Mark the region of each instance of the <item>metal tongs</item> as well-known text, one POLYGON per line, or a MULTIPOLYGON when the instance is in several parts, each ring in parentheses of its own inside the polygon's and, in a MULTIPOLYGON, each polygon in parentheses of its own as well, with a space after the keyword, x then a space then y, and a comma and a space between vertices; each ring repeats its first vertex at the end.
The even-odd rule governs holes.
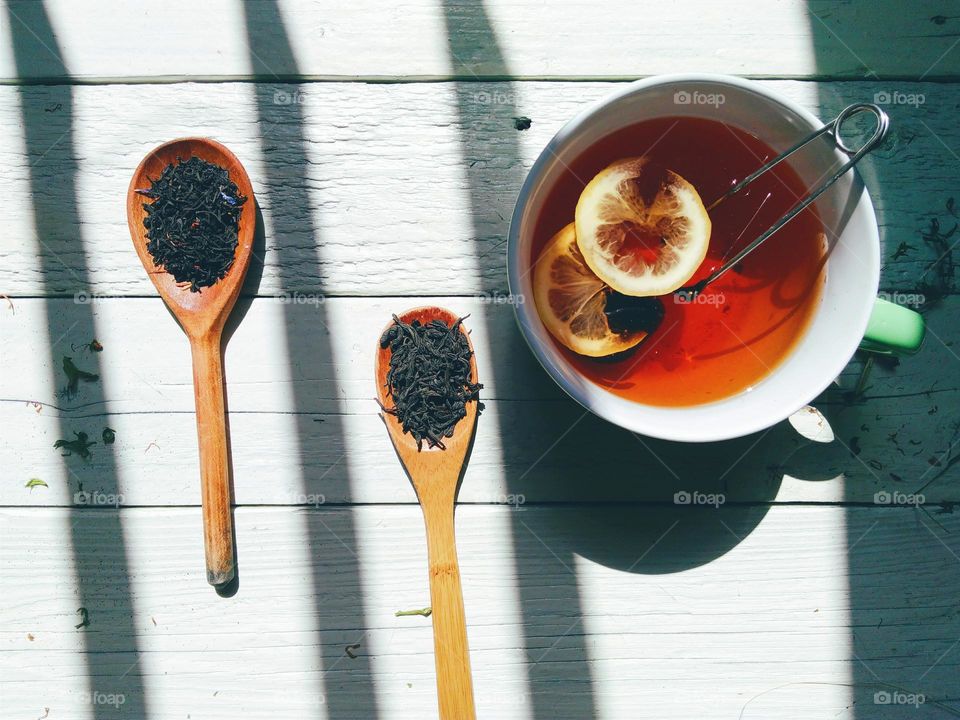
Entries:
POLYGON ((703 291, 705 287, 737 264, 812 203, 867 154, 883 141, 889 129, 889 117, 879 106, 868 103, 857 103, 844 108, 838 116, 791 147, 733 186, 708 207, 708 212, 728 198, 734 195, 807 144, 825 134, 830 134, 837 148, 851 158, 804 198, 800 200, 768 229, 707 277, 696 283, 679 289, 674 292, 690 301, 703 291), (857 150, 844 144, 841 134, 843 123, 850 118, 863 112, 870 112, 876 117, 877 125, 872 136, 857 150))

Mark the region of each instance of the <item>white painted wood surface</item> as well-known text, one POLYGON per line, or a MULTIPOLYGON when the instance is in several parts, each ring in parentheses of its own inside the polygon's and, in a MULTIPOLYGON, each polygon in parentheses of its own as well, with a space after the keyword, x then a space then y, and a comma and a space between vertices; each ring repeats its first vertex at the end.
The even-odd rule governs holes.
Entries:
POLYGON ((320 78, 424 79, 510 75, 521 78, 624 78, 678 71, 709 71, 764 77, 878 76, 956 78, 960 69, 960 54, 948 54, 956 37, 956 8, 948 1, 862 3, 789 0, 761 3, 738 9, 711 0, 647 3, 618 0, 600 4, 579 0, 552 3, 491 0, 481 3, 458 0, 357 1, 346 4, 307 0, 238 3, 227 0, 177 0, 147 5, 116 0, 53 0, 44 14, 30 1, 9 3, 8 17, 0 16, 0 35, 17 34, 27 68, 18 72, 10 48, 0 55, 0 78, 77 79, 82 81, 297 76, 320 78), (50 28, 62 46, 53 52, 42 31, 33 36, 24 26, 36 30, 39 24, 50 28), (155 38, 146 52, 142 41, 155 38))
MULTIPOLYGON (((530 501, 613 500, 670 500, 676 490, 720 491, 739 501, 871 501, 878 491, 924 492, 929 501, 960 501, 960 474, 946 468, 960 436, 957 405, 957 295, 927 313, 930 334, 922 353, 892 369, 874 366, 861 401, 844 401, 857 384, 862 364, 854 362, 836 387, 814 403, 825 413, 837 437, 831 444, 811 443, 784 423, 765 434, 706 446, 692 457, 686 446, 637 437, 589 415, 564 396, 534 361, 516 328, 511 306, 469 298, 429 298, 466 316, 476 350, 487 409, 480 419, 476 443, 460 496, 463 502, 508 503, 518 494, 530 501)), ((199 504, 192 381, 187 343, 158 298, 107 299, 79 305, 70 300, 15 299, 13 311, 0 307, 0 366, 27 370, 0 375, 0 412, 7 440, 0 448, 0 467, 16 468, 15 481, 0 485, 0 505, 72 505, 79 489, 116 495, 123 505, 199 504), (101 375, 101 383, 81 383, 75 398, 64 395, 63 355, 101 375), (61 457, 53 441, 83 431, 97 444, 89 461, 61 457), (102 353, 84 351, 86 315, 90 315, 102 353), (105 448, 100 438, 104 426, 116 430, 117 444, 105 448), (30 477, 45 479, 50 488, 24 488, 30 477)), ((401 298, 334 298, 318 305, 295 305, 261 297, 253 300, 227 345, 226 364, 236 499, 239 504, 315 504, 323 502, 414 502, 414 495, 396 459, 373 399, 373 352, 380 332, 393 313, 428 300, 401 298)))
MULTIPOLYGON (((526 171, 550 138, 576 112, 619 86, 611 83, 520 83, 305 84, 216 84, 0 87, 0 155, 5 165, 0 221, 7 234, 0 248, 0 291, 12 295, 153 294, 128 238, 123 201, 132 172, 146 152, 172 137, 197 134, 214 136, 235 150, 251 177, 264 218, 263 277, 248 281, 247 293, 447 295, 506 292, 505 240, 513 205, 526 171), (515 131, 512 118, 524 114, 534 121, 528 132, 515 131), (300 105, 275 104, 299 93, 300 105)), ((767 84, 823 117, 833 117, 843 106, 894 91, 924 97, 922 106, 889 105, 893 127, 888 145, 861 165, 877 209, 884 248, 884 288, 909 291, 935 276, 924 272, 943 252, 922 237, 936 217, 948 229, 955 221, 945 208, 949 198, 960 198, 960 178, 956 171, 960 129, 948 109, 960 105, 960 92, 954 84, 885 82, 825 83, 778 81, 767 84)))
MULTIPOLYGON (((935 702, 954 703, 960 656, 948 651, 960 633, 955 591, 960 581, 957 514, 927 517, 916 510, 786 506, 712 509, 548 507, 512 509, 468 506, 458 510, 458 533, 479 717, 486 718, 792 718, 805 717, 936 718, 949 716, 935 702), (894 689, 926 695, 919 709, 873 704, 874 693, 894 689)), ((428 619, 395 616, 395 611, 427 605, 422 522, 417 508, 376 506, 339 509, 248 508, 236 513, 241 591, 231 599, 220 599, 204 586, 199 509, 155 509, 87 511, 12 509, 2 511, 2 573, 8 588, 2 614, 4 716, 78 718, 95 716, 85 693, 125 696, 122 714, 105 707, 103 717, 206 717, 423 718, 436 716, 428 619), (78 607, 86 607, 89 626, 80 632, 78 607)))
POLYGON ((0 2, 0 469, 0 718, 277 718, 419 720, 436 716, 430 620, 393 614, 428 604, 422 521, 372 402, 372 345, 391 312, 429 300, 469 314, 487 403, 460 498, 458 537, 480 718, 560 720, 663 718, 918 719, 960 716, 960 594, 958 397, 960 334, 952 248, 960 175, 958 12, 945 0, 910 3, 782 0, 739 7, 700 0, 662 3, 490 0, 325 3, 307 0, 134 3, 117 0, 0 2), (543 144, 579 109, 639 75, 700 71, 752 75, 824 118, 852 102, 891 96, 892 136, 862 167, 878 211, 884 249, 883 287, 902 303, 922 292, 930 333, 922 353, 895 366, 878 361, 855 397, 863 360, 857 358, 816 405, 835 436, 829 444, 805 438, 788 424, 740 441, 691 447, 638 438, 585 414, 552 384, 523 345, 505 299, 504 240, 517 189, 543 144), (221 599, 204 583, 192 391, 186 342, 142 273, 128 236, 122 203, 131 172, 150 147, 187 133, 212 135, 234 149, 252 176, 263 218, 262 267, 250 279, 226 356, 241 581, 236 596, 221 599), (90 460, 61 457, 52 442, 81 430, 97 441, 90 460), (101 376, 66 398, 62 356, 101 376), (680 492, 700 493, 720 508, 676 504, 680 492), (95 355, 78 347, 95 337, 105 348, 95 355), (516 116, 532 118, 529 131, 513 129, 516 116), (116 430, 116 444, 101 442, 106 425, 116 430))

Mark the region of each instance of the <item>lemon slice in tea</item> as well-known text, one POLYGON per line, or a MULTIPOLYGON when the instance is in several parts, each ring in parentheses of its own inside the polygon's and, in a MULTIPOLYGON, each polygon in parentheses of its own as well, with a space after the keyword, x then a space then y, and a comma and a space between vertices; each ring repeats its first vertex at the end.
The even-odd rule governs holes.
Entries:
POLYGON ((679 175, 644 157, 634 157, 615 162, 595 176, 582 192, 576 208, 576 230, 577 242, 587 264, 600 279, 622 294, 637 296, 663 295, 675 291, 692 277, 707 253, 711 230, 711 222, 699 195, 693 186, 679 175))
POLYGON ((579 354, 594 357, 606 356, 629 350, 643 341, 662 319, 663 307, 659 301, 626 297, 614 291, 594 274, 585 262, 578 246, 574 226, 572 222, 553 236, 539 257, 534 268, 533 286, 536 306, 540 317, 549 332, 566 347, 579 354))

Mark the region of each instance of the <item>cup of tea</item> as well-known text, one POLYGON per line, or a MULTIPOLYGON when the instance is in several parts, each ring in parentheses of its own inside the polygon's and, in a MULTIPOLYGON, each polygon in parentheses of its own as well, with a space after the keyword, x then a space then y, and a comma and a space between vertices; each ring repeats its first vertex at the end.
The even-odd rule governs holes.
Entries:
POLYGON ((553 137, 531 168, 518 197, 509 232, 507 259, 510 291, 522 334, 549 375, 587 410, 632 431, 667 440, 698 442, 735 438, 770 427, 812 401, 831 384, 858 349, 907 354, 918 351, 925 331, 920 314, 878 298, 881 251, 877 220, 869 193, 856 171, 844 174, 832 187, 756 249, 697 294, 642 292, 655 286, 661 267, 693 262, 690 283, 707 277, 773 224, 849 158, 828 135, 814 141, 734 195, 726 196, 731 187, 825 124, 803 108, 764 85, 733 77, 714 75, 668 75, 637 81, 584 109, 553 137), (709 239, 698 254, 670 234, 704 226, 709 239), (686 202, 692 210, 677 210, 680 185, 700 200, 686 202), (630 253, 648 253, 645 266, 630 253), (650 322, 650 307, 657 308, 656 322, 650 322))

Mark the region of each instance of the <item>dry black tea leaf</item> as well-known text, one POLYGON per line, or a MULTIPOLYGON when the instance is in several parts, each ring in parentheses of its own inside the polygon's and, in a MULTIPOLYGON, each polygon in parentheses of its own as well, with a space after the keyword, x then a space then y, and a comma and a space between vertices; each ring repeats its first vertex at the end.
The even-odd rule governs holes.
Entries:
POLYGON ((66 391, 67 397, 73 397, 77 392, 80 380, 87 381, 97 381, 99 376, 96 374, 81 370, 74 364, 71 357, 63 356, 62 366, 68 380, 66 391))
POLYGON ((456 425, 466 414, 466 402, 476 401, 478 414, 484 408, 478 399, 482 384, 471 382, 471 350, 461 327, 464 317, 449 326, 439 318, 422 325, 417 319, 407 324, 394 315, 394 323, 384 332, 380 343, 382 348, 390 347, 391 353, 387 376, 387 396, 393 400, 395 406, 383 410, 396 416, 403 429, 414 437, 420 450, 425 439, 430 447, 445 449, 443 438, 452 436, 456 425))
POLYGON ((62 453, 63 456, 69 456, 75 453, 84 459, 90 458, 91 454, 88 448, 97 443, 94 441, 88 441, 88 437, 87 432, 75 432, 76 440, 70 440, 58 439, 54 444, 54 448, 59 449, 63 448, 66 452, 62 453))
POLYGON ((226 275, 233 263, 238 240, 239 216, 246 197, 242 196, 224 168, 196 157, 168 165, 148 189, 137 189, 137 193, 153 200, 142 205, 147 214, 143 222, 147 232, 147 247, 156 265, 172 275, 178 283, 189 283, 192 293, 214 284, 226 275))

